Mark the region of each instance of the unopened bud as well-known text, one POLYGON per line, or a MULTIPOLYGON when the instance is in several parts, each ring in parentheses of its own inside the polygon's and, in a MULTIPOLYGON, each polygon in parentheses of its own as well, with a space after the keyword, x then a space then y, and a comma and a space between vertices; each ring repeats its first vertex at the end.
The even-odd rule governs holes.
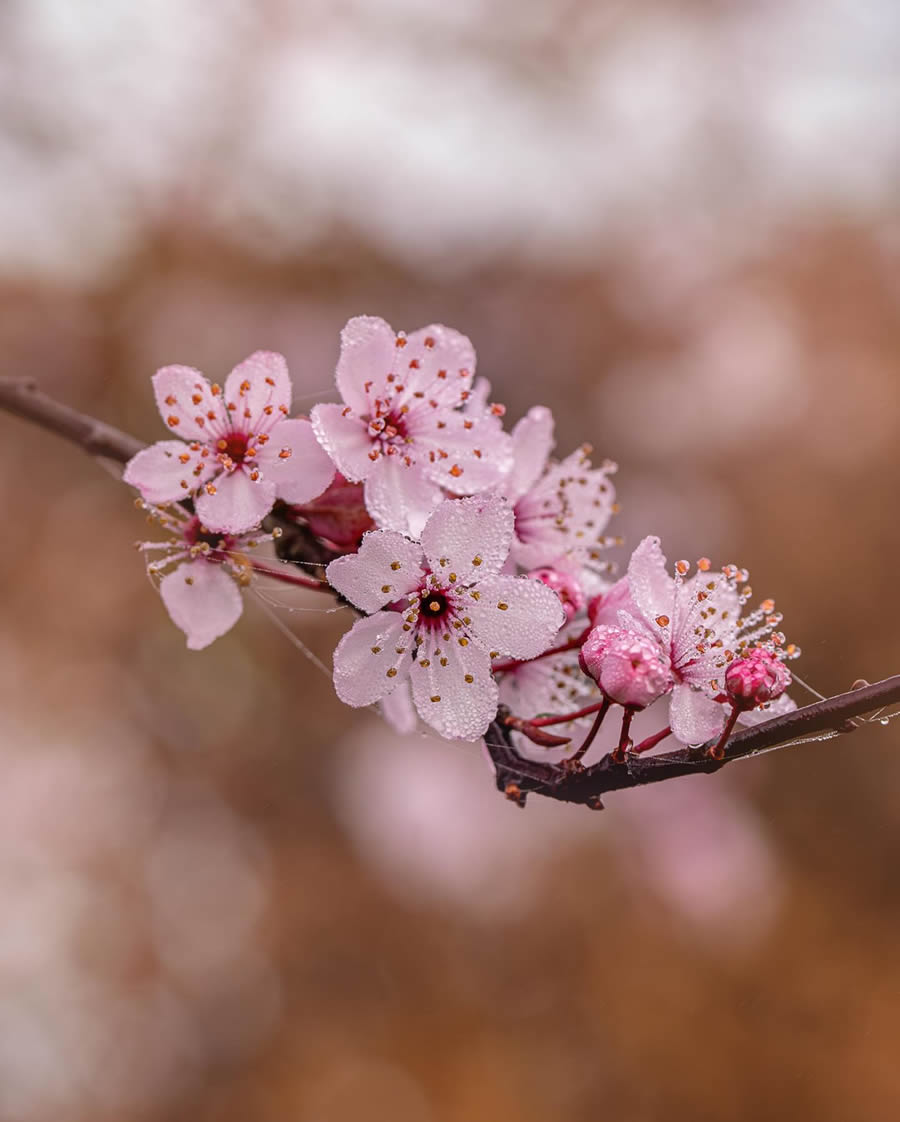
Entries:
POLYGON ((750 710, 763 703, 774 700, 781 696, 791 683, 791 674, 781 660, 773 653, 763 648, 758 647, 752 649, 744 656, 733 661, 726 670, 725 685, 728 696, 737 707, 744 710, 750 710))
POLYGON ((585 673, 594 680, 606 696, 613 702, 636 709, 644 708, 671 689, 674 683, 669 665, 658 646, 645 636, 619 627, 603 625, 591 631, 581 649, 580 664, 585 673))

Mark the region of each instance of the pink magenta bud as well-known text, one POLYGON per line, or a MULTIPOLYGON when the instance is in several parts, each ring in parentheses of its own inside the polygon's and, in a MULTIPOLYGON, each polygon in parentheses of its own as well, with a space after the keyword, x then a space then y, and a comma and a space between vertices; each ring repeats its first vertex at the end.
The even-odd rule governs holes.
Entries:
POLYGON ((745 656, 734 660, 728 667, 725 677, 726 690, 730 698, 738 708, 748 710, 781 696, 791 683, 791 674, 781 660, 773 653, 762 648, 754 648, 745 656))
POLYGON ((550 567, 543 567, 532 571, 527 574, 531 579, 539 580, 557 593, 564 609, 567 623, 584 607, 585 597, 580 585, 573 576, 550 567))
POLYGON ((618 704, 635 708, 644 708, 668 691, 674 683, 669 666, 658 648, 649 638, 616 626, 601 625, 590 632, 581 649, 580 664, 585 673, 594 680, 607 697, 618 704))

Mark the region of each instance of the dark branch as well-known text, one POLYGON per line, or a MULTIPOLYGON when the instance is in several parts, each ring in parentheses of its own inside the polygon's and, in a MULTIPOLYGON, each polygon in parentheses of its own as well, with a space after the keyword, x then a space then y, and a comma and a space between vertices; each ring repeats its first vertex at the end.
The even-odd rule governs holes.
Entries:
POLYGON ((689 749, 648 757, 631 756, 617 764, 609 754, 593 766, 577 769, 525 759, 515 749, 502 710, 486 734, 486 743, 495 766, 497 787, 521 805, 530 793, 600 809, 603 794, 688 775, 713 773, 732 761, 752 756, 773 748, 782 747, 797 739, 830 731, 847 732, 854 727, 847 723, 853 718, 900 702, 900 675, 820 701, 745 730, 733 736, 727 744, 723 759, 712 759, 704 749, 689 749))

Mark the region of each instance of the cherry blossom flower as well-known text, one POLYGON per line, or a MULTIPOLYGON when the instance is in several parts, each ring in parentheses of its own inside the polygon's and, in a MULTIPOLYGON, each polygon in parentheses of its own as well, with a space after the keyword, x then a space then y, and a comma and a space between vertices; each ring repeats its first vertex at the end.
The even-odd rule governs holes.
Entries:
POLYGON ((483 735, 497 710, 498 690, 490 663, 501 655, 527 660, 547 649, 566 619, 557 594, 538 581, 502 573, 513 535, 513 511, 505 501, 493 495, 443 501, 426 522, 419 544, 390 529, 365 534, 358 554, 337 558, 325 572, 334 589, 368 615, 356 622, 334 651, 334 684, 339 697, 350 706, 367 706, 382 699, 407 679, 411 682, 413 702, 421 718, 445 737, 475 740, 483 735))
POLYGON ((559 597, 569 623, 585 606, 585 595, 580 583, 576 576, 569 567, 562 566, 558 567, 546 566, 527 573, 530 578, 539 580, 555 591, 559 597))
POLYGON ((589 458, 590 446, 585 445, 558 463, 549 461, 554 444, 554 421, 550 409, 536 405, 517 423, 512 432, 513 463, 500 488, 515 508, 515 536, 511 554, 515 561, 526 568, 550 565, 563 555, 574 554, 588 564, 600 562, 600 550, 614 542, 603 534, 615 507, 615 493, 610 478, 617 468, 610 460, 594 469, 589 458))
MULTIPOLYGON (((708 559, 700 559, 695 575, 688 577, 689 563, 678 561, 671 575, 657 537, 646 537, 632 554, 626 577, 592 608, 596 624, 613 624, 636 637, 652 640, 675 681, 670 696, 669 722, 674 735, 684 743, 698 745, 720 735, 731 707, 724 704, 725 671, 732 660, 767 639, 774 652, 780 649, 785 637, 774 630, 782 619, 769 600, 742 619, 741 611, 750 591, 740 591, 748 575, 735 566, 727 566, 720 572, 712 572, 708 559)), ((791 645, 784 648, 784 657, 795 657, 799 652, 791 645)))
POLYGON ((199 371, 179 365, 162 368, 152 377, 158 409, 165 422, 179 440, 162 440, 136 454, 126 466, 123 479, 138 489, 146 502, 160 505, 194 497, 196 511, 203 524, 211 530, 240 535, 258 525, 279 498, 291 503, 304 503, 326 490, 334 475, 334 466, 318 443, 308 420, 288 417, 291 400, 291 383, 283 356, 260 350, 233 369, 223 388, 210 384, 199 371))
POLYGON ((580 665, 611 701, 631 708, 644 709, 672 688, 674 681, 667 659, 657 643, 643 634, 611 625, 602 625, 592 629, 581 648, 580 665))
POLYGON ((243 613, 241 590, 250 583, 251 565, 243 553, 278 535, 266 534, 225 535, 210 532, 196 515, 189 515, 180 505, 166 511, 138 499, 139 504, 156 522, 170 533, 169 540, 143 542, 137 547, 143 552, 161 552, 165 556, 148 564, 147 570, 151 578, 159 578, 159 593, 170 618, 186 634, 188 649, 201 650, 229 631, 243 613))
POLYGON ((364 316, 351 319, 343 330, 336 379, 344 404, 319 404, 312 410, 312 422, 318 439, 348 481, 365 481, 365 504, 378 525, 417 536, 446 491, 462 496, 479 492, 496 484, 511 464, 511 442, 490 410, 479 416, 466 415, 461 408, 470 397, 476 356, 469 339, 454 330, 435 324, 410 334, 397 333, 381 318, 364 316))

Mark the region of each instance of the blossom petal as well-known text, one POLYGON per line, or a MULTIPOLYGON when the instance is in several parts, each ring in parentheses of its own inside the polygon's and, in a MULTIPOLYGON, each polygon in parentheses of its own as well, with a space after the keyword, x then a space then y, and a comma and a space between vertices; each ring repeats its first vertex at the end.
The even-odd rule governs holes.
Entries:
POLYGON ((444 737, 475 741, 482 736, 496 713, 498 701, 498 687, 491 674, 489 657, 486 651, 467 641, 462 645, 462 638, 456 638, 447 643, 428 638, 418 649, 418 656, 410 670, 413 698, 420 717, 444 737))
POLYGON ((374 615, 358 620, 341 640, 334 653, 334 684, 337 695, 344 703, 354 707, 366 706, 382 699, 408 675, 412 660, 410 651, 413 632, 403 631, 404 617, 397 612, 378 612, 374 615))
POLYGON ((405 735, 413 733, 416 729, 418 721, 417 714, 413 704, 410 685, 408 680, 404 680, 390 693, 381 700, 381 710, 385 719, 398 734, 405 735))
POLYGON ((416 466, 407 466, 398 456, 383 456, 376 464, 365 482, 365 503, 370 515, 379 526, 394 529, 418 537, 429 517, 443 499, 442 491, 416 466))
POLYGON ((196 512, 202 522, 209 530, 237 534, 247 531, 258 525, 271 510, 275 500, 275 484, 268 479, 251 480, 248 473, 241 469, 228 473, 221 473, 212 485, 212 494, 205 488, 196 499, 196 512))
POLYGON ((423 556, 421 546, 395 531, 377 530, 364 535, 358 552, 337 558, 327 566, 326 576, 330 584, 344 597, 363 611, 371 613, 417 589, 424 579, 422 564, 423 556))
POLYGON ((728 710, 724 704, 712 700, 708 694, 684 684, 679 684, 672 690, 669 714, 669 722, 675 737, 683 743, 691 745, 701 744, 716 737, 721 733, 724 726, 728 710))
POLYGON ((161 580, 159 590, 163 602, 172 620, 187 635, 187 646, 193 650, 203 649, 228 631, 240 617, 243 605, 239 589, 222 565, 198 558, 180 565, 161 580))
POLYGON ((292 388, 286 360, 280 353, 258 350, 234 368, 225 382, 224 398, 233 428, 241 432, 257 434, 267 431, 290 412, 292 388))
POLYGON ((158 370, 152 380, 156 402, 162 419, 174 434, 188 441, 196 440, 207 441, 223 432, 228 426, 226 412, 221 398, 213 394, 210 384, 203 374, 193 368, 180 365, 171 365, 158 370))
POLYGON ((428 399, 448 408, 454 408, 465 403, 470 395, 475 371, 476 357, 474 348, 468 337, 453 329, 437 324, 433 324, 408 334, 404 347, 397 349, 394 373, 405 389, 398 400, 411 401, 416 393, 425 393, 428 399))
POLYGON ((656 621, 661 617, 668 619, 674 614, 676 586, 666 567, 666 558, 662 552, 659 537, 648 536, 637 546, 629 562, 627 577, 635 606, 652 632, 657 633, 660 626, 656 621))
POLYGON ((368 433, 366 423, 346 411, 347 407, 330 403, 316 405, 311 412, 311 420, 315 434, 320 444, 347 480, 357 482, 368 477, 374 469, 374 462, 370 455, 375 445, 368 433))
POLYGON ((279 421, 268 432, 269 440, 259 448, 256 460, 267 479, 275 484, 277 497, 289 503, 305 503, 321 494, 331 483, 335 474, 335 465, 317 440, 311 424, 307 419, 296 418, 279 421))
POLYGON ((203 458, 181 441, 167 440, 155 443, 137 453, 128 463, 123 474, 123 480, 130 485, 136 487, 147 502, 161 504, 178 501, 190 495, 213 475, 218 465, 203 458))
POLYGON ((511 434, 514 462, 503 492, 513 502, 532 488, 542 474, 554 445, 554 420, 551 410, 542 406, 534 406, 515 426, 511 434))
POLYGON ((414 440, 417 462, 436 483, 457 494, 472 494, 500 483, 512 465, 512 443, 509 434, 504 432, 498 419, 490 416, 475 421, 458 412, 428 410, 415 416, 411 414, 408 429, 414 440))
POLYGON ((472 621, 471 633, 488 649, 520 659, 532 659, 553 645, 554 640, 567 620, 558 595, 541 581, 520 577, 500 575, 492 577, 475 585, 470 594, 473 598, 466 610, 472 621))
POLYGON ((458 586, 463 587, 483 578, 497 574, 507 559, 512 538, 514 521, 512 509, 504 499, 492 496, 475 496, 470 498, 444 501, 430 517, 422 532, 422 545, 430 566, 436 574, 455 572, 458 586))
POLYGON ((369 413, 369 401, 383 391, 388 374, 392 372, 396 355, 396 333, 381 317, 360 316, 352 319, 346 324, 341 333, 341 348, 336 371, 337 386, 345 403, 359 415, 369 413))
POLYGON ((751 726, 763 723, 793 711, 797 709, 797 703, 785 693, 763 707, 742 711, 737 719, 739 724, 751 726))

